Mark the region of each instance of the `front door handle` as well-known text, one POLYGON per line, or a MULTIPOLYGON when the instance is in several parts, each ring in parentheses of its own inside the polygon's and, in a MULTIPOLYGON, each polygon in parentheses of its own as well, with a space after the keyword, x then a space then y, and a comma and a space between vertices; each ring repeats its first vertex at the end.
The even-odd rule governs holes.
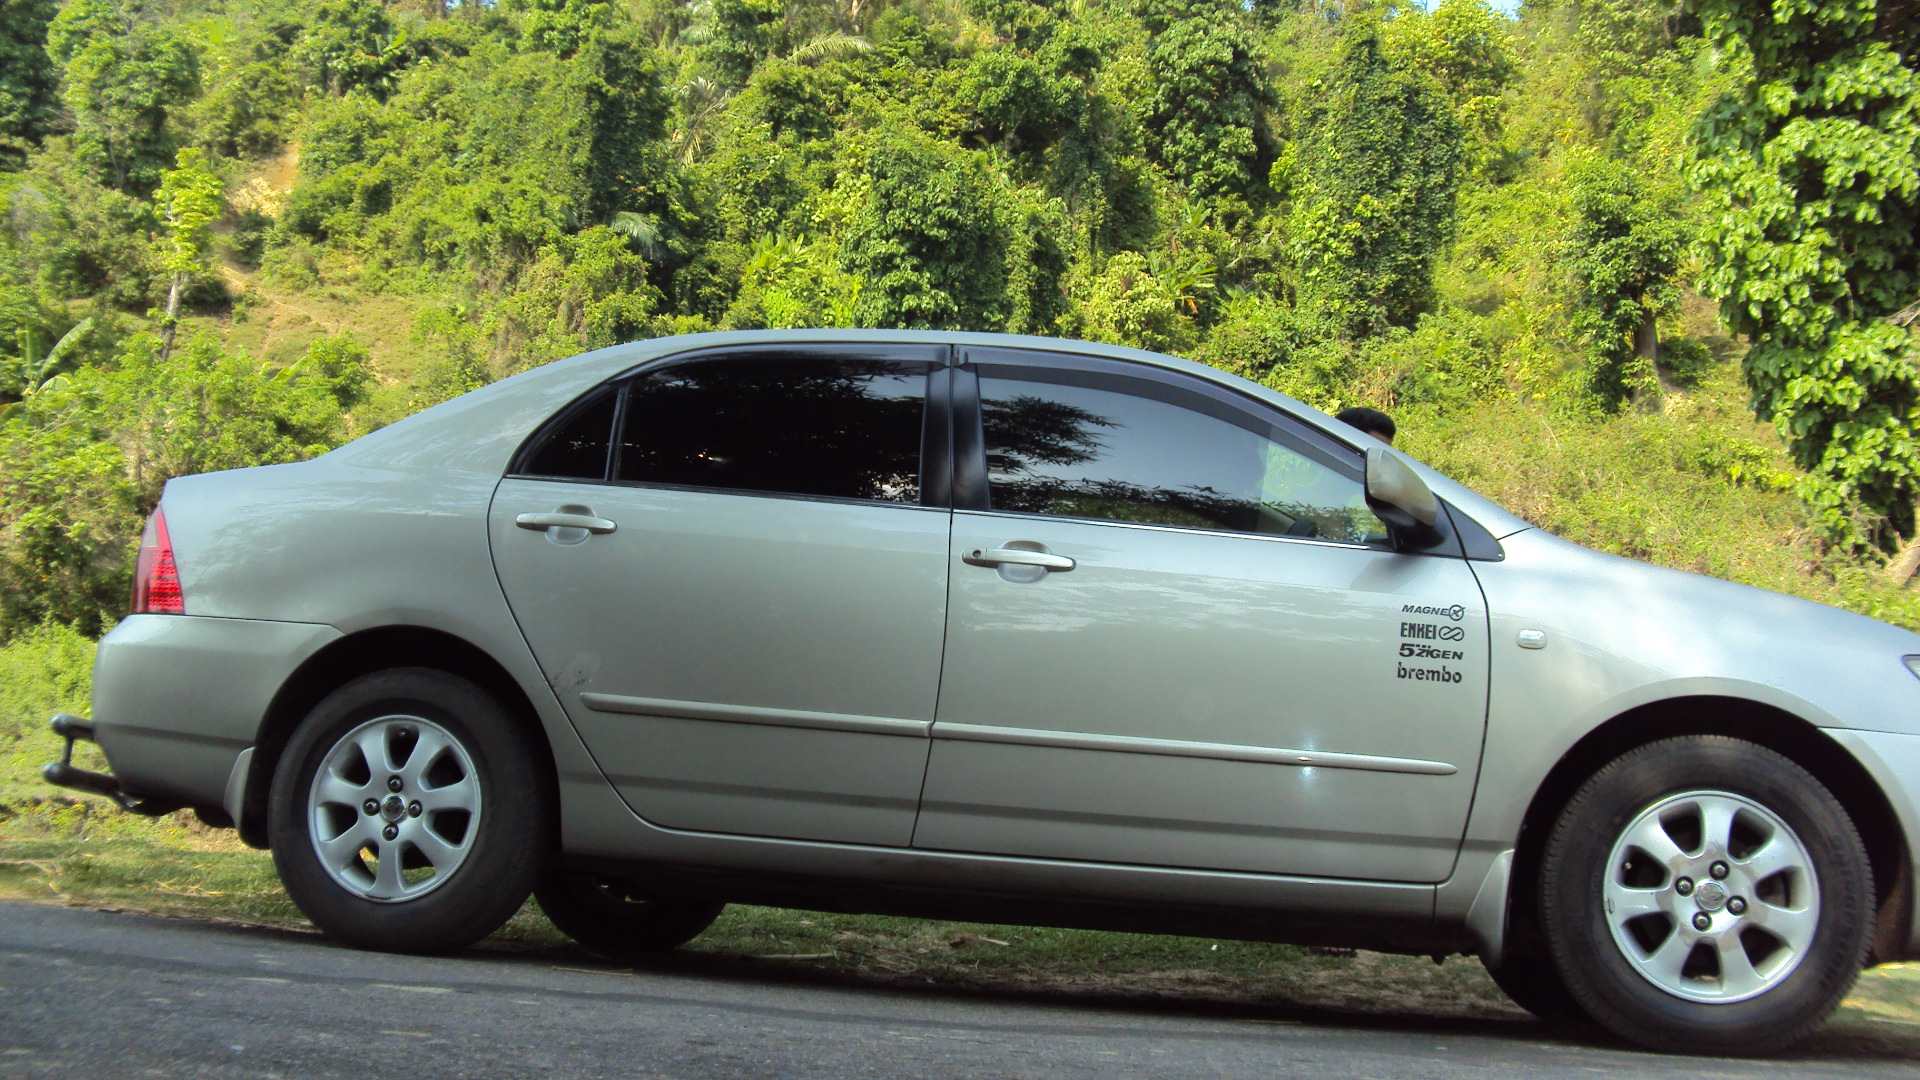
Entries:
POLYGON ((605 534, 614 532, 617 526, 613 521, 582 513, 556 511, 549 513, 524 513, 516 516, 516 525, 521 528, 537 531, 542 531, 552 528, 564 528, 583 529, 592 534, 605 534))
POLYGON ((1039 567, 1054 572, 1065 572, 1075 568, 1076 562, 1072 558, 1041 551, 1004 547, 985 549, 974 549, 963 554, 962 561, 970 565, 989 567, 1012 565, 1039 567))

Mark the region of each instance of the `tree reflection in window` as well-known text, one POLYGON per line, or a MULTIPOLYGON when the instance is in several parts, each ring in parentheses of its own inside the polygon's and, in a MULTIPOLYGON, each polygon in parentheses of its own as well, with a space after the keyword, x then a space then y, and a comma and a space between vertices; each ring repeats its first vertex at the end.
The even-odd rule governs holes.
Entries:
POLYGON ((1359 481, 1282 443, 1269 427, 1266 433, 1160 399, 1083 386, 982 377, 982 423, 989 475, 990 498, 993 509, 1091 519, 1361 542, 1384 531, 1366 506, 1359 481))
POLYGON ((919 501, 920 447, 927 363, 789 355, 732 357, 675 366, 637 379, 629 392, 617 467, 620 480, 906 503, 919 501))

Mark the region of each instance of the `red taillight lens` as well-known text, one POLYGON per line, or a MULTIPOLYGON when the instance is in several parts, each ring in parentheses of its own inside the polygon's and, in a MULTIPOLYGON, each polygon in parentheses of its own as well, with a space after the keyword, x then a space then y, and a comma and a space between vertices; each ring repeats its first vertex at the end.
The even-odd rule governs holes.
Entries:
POLYGON ((185 609, 178 571, 163 513, 157 509, 146 524, 138 552, 130 608, 132 614, 185 614, 185 609))

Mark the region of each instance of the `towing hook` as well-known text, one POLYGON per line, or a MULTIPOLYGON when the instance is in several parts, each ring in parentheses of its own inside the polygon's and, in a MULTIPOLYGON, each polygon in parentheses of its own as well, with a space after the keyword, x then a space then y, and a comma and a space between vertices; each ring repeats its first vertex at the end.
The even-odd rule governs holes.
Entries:
POLYGON ((54 733, 65 740, 61 760, 47 765, 42 770, 43 779, 52 784, 106 796, 125 811, 146 816, 159 816, 179 810, 183 804, 138 798, 126 792, 117 778, 112 775, 76 768, 71 761, 76 740, 96 741, 93 726, 82 718, 62 713, 52 717, 50 725, 54 733))

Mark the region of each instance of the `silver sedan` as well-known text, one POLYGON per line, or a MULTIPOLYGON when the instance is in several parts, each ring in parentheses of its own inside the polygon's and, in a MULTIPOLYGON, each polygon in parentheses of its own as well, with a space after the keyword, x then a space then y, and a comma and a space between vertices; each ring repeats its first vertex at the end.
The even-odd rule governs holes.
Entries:
POLYGON ((1795 1042, 1834 1009, 1863 965, 1920 956, 1913 877, 1920 808, 1920 636, 1817 604, 1599 554, 1552 537, 1364 434, 1271 391, 1202 365, 1123 348, 1034 338, 922 332, 807 331, 702 335, 619 346, 542 367, 424 412, 312 461, 173 480, 142 541, 133 612, 100 643, 92 718, 56 725, 104 747, 113 776, 53 765, 49 776, 149 812, 186 805, 271 852, 292 899, 324 930, 356 946, 409 951, 453 949, 496 929, 531 893, 564 931, 606 954, 672 947, 701 932, 725 901, 1477 955, 1521 1005, 1664 1050, 1760 1053, 1795 1042))

